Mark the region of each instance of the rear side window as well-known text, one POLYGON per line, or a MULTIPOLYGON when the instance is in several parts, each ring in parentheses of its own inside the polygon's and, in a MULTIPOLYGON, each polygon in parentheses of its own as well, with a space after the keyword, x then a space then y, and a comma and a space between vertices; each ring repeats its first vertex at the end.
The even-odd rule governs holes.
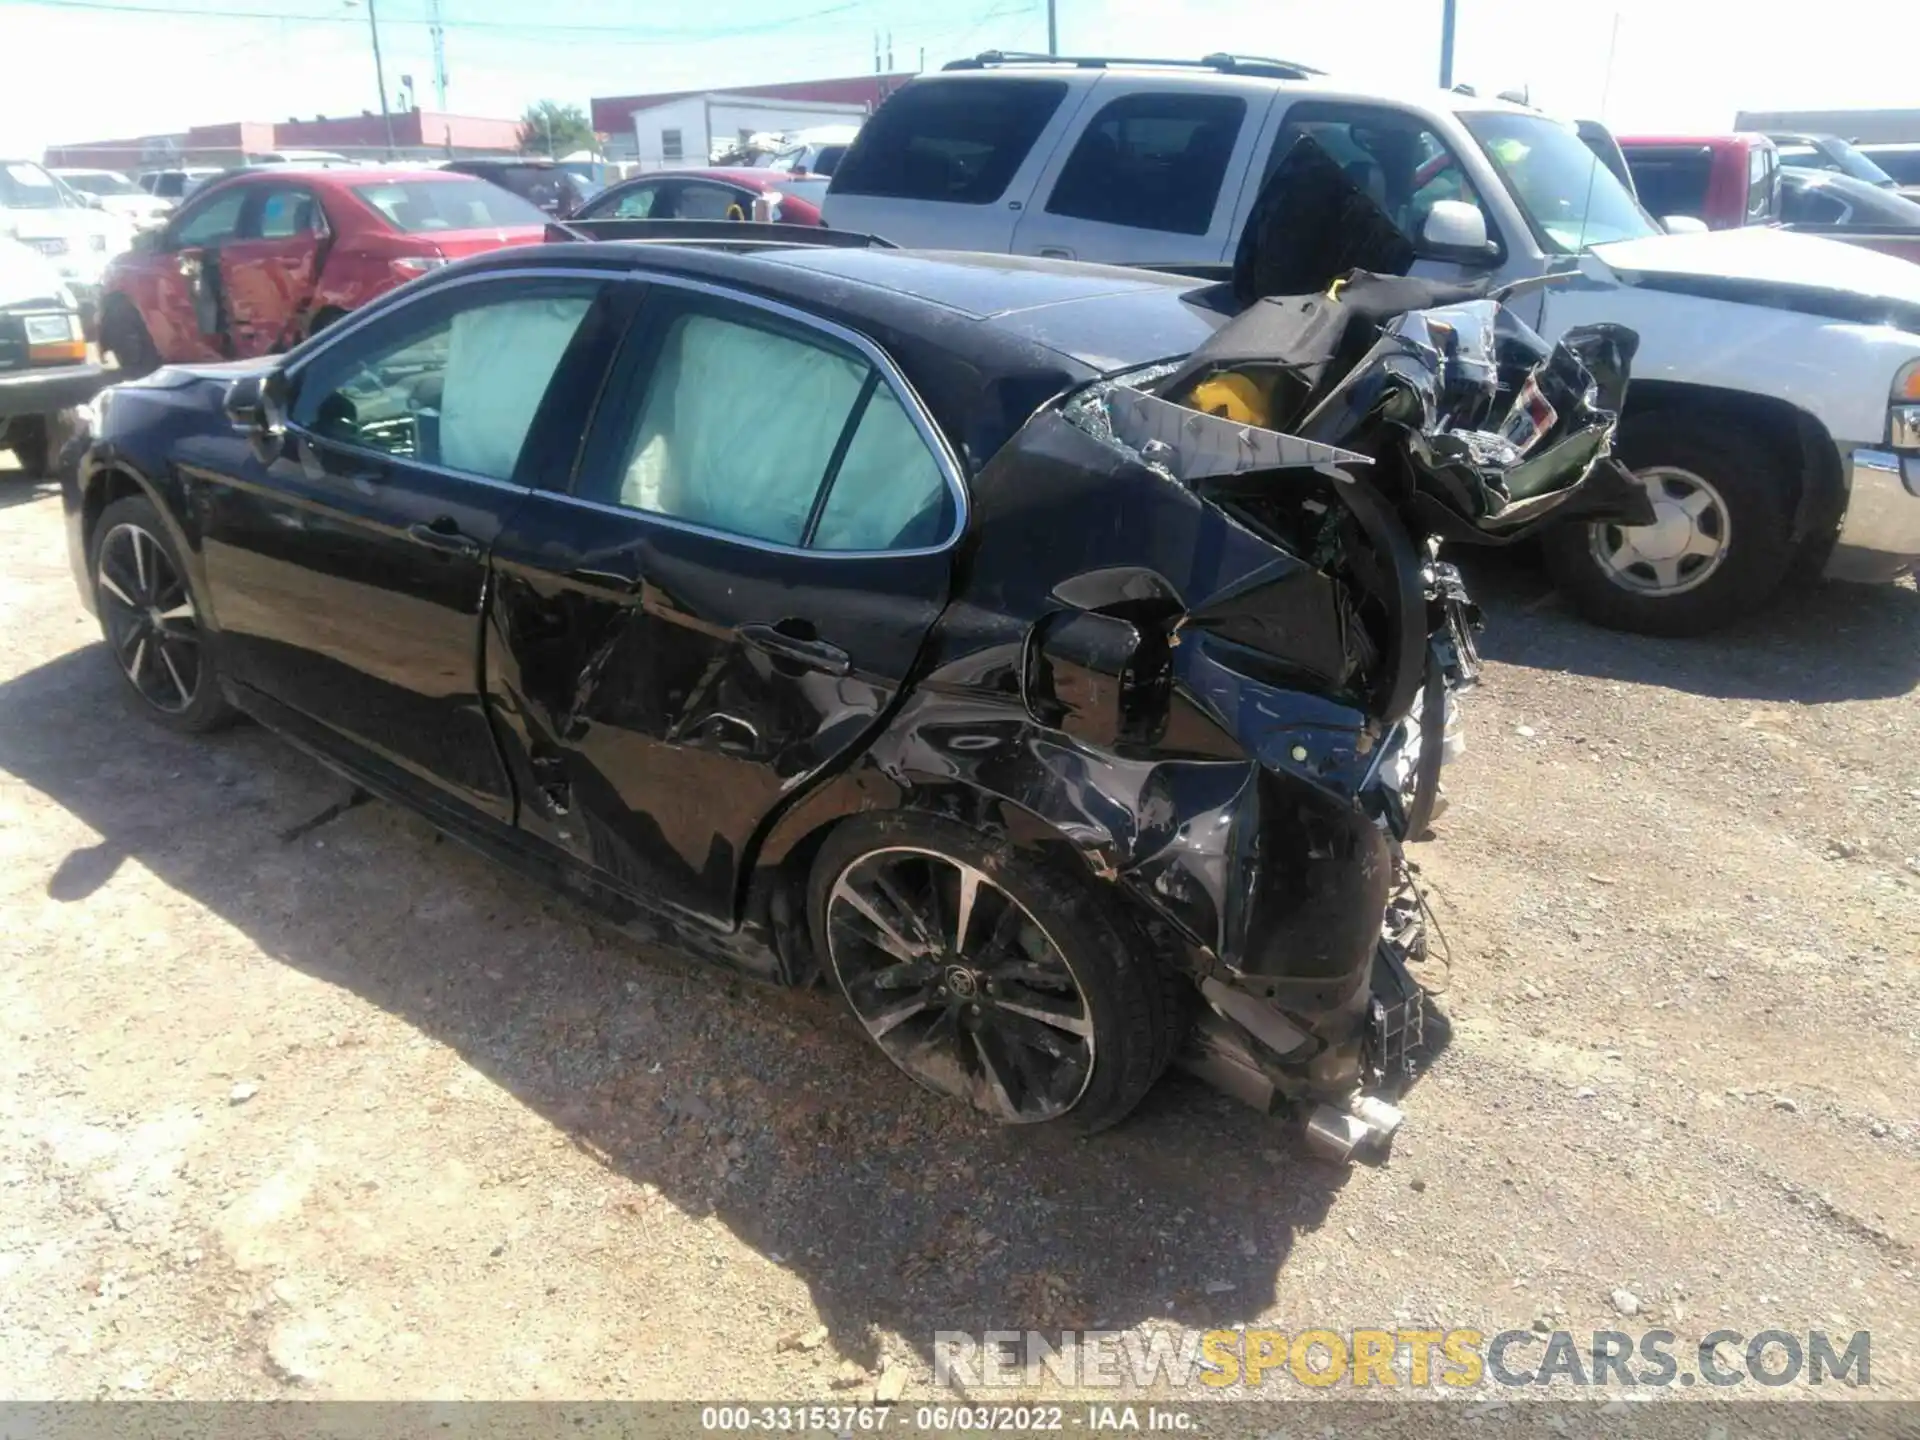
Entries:
POLYGON ((983 205, 999 200, 1068 91, 1064 81, 992 79, 913 82, 891 96, 869 121, 833 175, 832 193, 983 205))
POLYGON ((1837 224, 1844 222, 1849 210, 1844 202, 1818 188, 1807 186, 1785 186, 1782 195, 1782 217, 1788 224, 1837 224))
POLYGON ((355 186, 353 192, 380 214, 394 229, 408 233, 420 233, 544 225, 547 217, 521 197, 488 182, 470 177, 435 181, 401 180, 355 186))
POLYGON ((1712 164, 1712 155, 1705 147, 1666 148, 1636 148, 1629 153, 1629 162, 1642 206, 1655 217, 1678 215, 1704 218, 1712 164))
POLYGON ((1132 94, 1105 105, 1084 130, 1056 184, 1045 209, 1050 213, 1099 222, 1198 236, 1208 231, 1225 172, 1246 113, 1244 101, 1235 95, 1177 94, 1132 94))

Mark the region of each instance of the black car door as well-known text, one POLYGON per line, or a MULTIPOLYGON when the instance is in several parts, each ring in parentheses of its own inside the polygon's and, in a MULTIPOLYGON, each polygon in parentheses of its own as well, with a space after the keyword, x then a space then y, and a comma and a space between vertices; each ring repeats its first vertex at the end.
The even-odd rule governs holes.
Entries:
POLYGON ((487 678, 511 766, 522 787, 521 825, 637 898, 729 924, 756 835, 776 810, 862 741, 898 693, 947 595, 951 552, 965 517, 959 467, 903 378, 872 343, 777 305, 662 280, 654 281, 609 380, 571 492, 536 494, 517 510, 494 547, 487 678))
POLYGON ((338 333, 290 370, 286 433, 278 457, 264 467, 242 444, 227 447, 233 463, 206 473, 201 497, 205 580, 228 676, 277 705, 277 718, 320 746, 432 802, 454 799, 511 824, 514 799, 479 696, 480 628, 488 546, 547 463, 542 436, 578 437, 618 333, 607 285, 597 277, 535 271, 444 284, 338 333))

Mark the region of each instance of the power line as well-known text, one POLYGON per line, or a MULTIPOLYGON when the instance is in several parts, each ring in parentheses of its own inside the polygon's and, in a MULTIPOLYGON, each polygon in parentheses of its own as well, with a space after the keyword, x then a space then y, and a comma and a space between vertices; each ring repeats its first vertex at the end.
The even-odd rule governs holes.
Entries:
MULTIPOLYGON (((861 9, 860 0, 847 0, 838 4, 792 16, 739 27, 681 28, 602 24, 444 20, 440 22, 445 29, 506 32, 523 34, 558 33, 637 35, 664 44, 747 37, 861 9)), ((145 5, 118 0, 13 0, 17 3, 50 9, 141 15, 172 18, 359 24, 358 16, 175 5, 145 5)), ((402 24, 432 27, 430 17, 401 17, 388 19, 388 25, 402 24)))

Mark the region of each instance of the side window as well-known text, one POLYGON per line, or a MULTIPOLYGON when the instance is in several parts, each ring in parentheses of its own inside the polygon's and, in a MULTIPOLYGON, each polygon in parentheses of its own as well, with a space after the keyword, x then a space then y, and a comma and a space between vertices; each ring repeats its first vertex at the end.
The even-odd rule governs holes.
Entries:
POLYGON ((1419 239, 1434 204, 1443 200, 1464 202, 1482 209, 1490 236, 1498 236, 1496 225, 1457 157, 1441 137, 1412 113, 1371 107, 1300 101, 1291 107, 1267 157, 1265 173, 1270 175, 1300 138, 1309 135, 1339 163, 1356 186, 1368 194, 1409 239, 1419 239))
POLYGON ((863 127, 860 136, 834 173, 835 193, 978 205, 998 202, 1068 91, 1064 81, 998 78, 913 81, 889 97, 863 127))
POLYGON ((678 129, 662 130, 662 153, 663 159, 677 161, 683 159, 683 138, 682 131, 678 129))
POLYGON ((662 188, 657 185, 647 184, 622 193, 618 198, 608 218, 641 219, 651 216, 662 188))
POLYGON ((1637 148, 1628 156, 1642 206, 1654 217, 1680 215, 1704 219, 1712 162, 1711 154, 1703 148, 1686 147, 1653 149, 1637 148))
POLYGON ((202 247, 219 244, 233 237, 238 231, 241 215, 248 193, 245 188, 236 186, 215 194, 183 218, 172 231, 172 244, 177 247, 202 247))
POLYGON ((1190 235, 1207 233, 1229 160, 1245 116, 1245 102, 1235 95, 1146 93, 1123 97, 1103 106, 1083 132, 1056 183, 1046 207, 1048 212, 1087 220, 1190 235))
POLYGON ((680 188, 673 218, 700 220, 738 220, 746 218, 751 210, 751 198, 728 187, 706 183, 685 183, 680 188))
POLYGON ((501 481, 511 481, 538 407, 600 286, 593 281, 548 281, 487 287, 464 287, 432 293, 323 349, 299 375, 290 422, 322 439, 501 481))
POLYGON ((930 446, 887 381, 859 352, 822 333, 748 307, 701 299, 677 299, 641 340, 639 404, 605 464, 587 463, 581 493, 588 498, 776 544, 845 551, 920 548, 937 544, 952 531, 953 497, 930 446))
POLYGON ((276 188, 263 199, 257 224, 258 239, 285 239, 309 233, 319 228, 317 200, 310 192, 303 190, 276 188))
POLYGON ((1778 168, 1774 153, 1763 147, 1754 147, 1749 156, 1748 189, 1746 215, 1749 224, 1764 223, 1773 218, 1776 210, 1775 191, 1778 168))
POLYGON ((1848 211, 1848 205, 1818 187, 1797 186, 1783 187, 1782 202, 1782 217, 1788 224, 1843 224, 1848 211))

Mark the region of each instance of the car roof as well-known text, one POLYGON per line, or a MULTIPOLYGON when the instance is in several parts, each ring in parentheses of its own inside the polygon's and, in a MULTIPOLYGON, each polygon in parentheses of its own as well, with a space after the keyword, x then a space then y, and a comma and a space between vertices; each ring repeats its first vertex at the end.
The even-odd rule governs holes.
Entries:
POLYGON ((1398 104, 1412 109, 1448 113, 1498 113, 1528 115, 1550 121, 1554 118, 1531 107, 1489 97, 1436 88, 1376 86, 1330 74, 1294 79, 1257 74, 1224 72, 1176 62, 1128 61, 1107 62, 1097 67, 1065 61, 1051 63, 1041 60, 962 69, 944 69, 914 77, 902 90, 934 81, 968 83, 995 79, 1056 80, 1081 89, 1094 85, 1102 75, 1152 75, 1179 89, 1268 94, 1277 90, 1302 98, 1342 102, 1398 104))
MULTIPOLYGON (((377 182, 428 182, 449 183, 477 178, 467 175, 426 168, 342 166, 336 165, 269 164, 222 172, 221 187, 237 182, 298 180, 316 189, 348 188, 358 185, 377 182)), ((206 193, 215 188, 208 185, 206 193)))
POLYGON ((677 169, 647 172, 615 183, 619 188, 649 181, 697 179, 706 179, 737 183, 749 188, 764 189, 771 188, 774 182, 794 178, 815 178, 811 177, 792 177, 788 172, 772 167, 721 166, 677 169))
POLYGON ((1109 373, 1188 354, 1232 318, 1213 298, 1220 287, 1189 277, 1015 255, 782 245, 714 248, 685 244, 589 242, 490 253, 439 272, 444 276, 539 265, 662 273, 725 286, 794 308, 867 336, 893 356, 971 469, 985 463, 1039 406, 1058 393, 1109 373))

